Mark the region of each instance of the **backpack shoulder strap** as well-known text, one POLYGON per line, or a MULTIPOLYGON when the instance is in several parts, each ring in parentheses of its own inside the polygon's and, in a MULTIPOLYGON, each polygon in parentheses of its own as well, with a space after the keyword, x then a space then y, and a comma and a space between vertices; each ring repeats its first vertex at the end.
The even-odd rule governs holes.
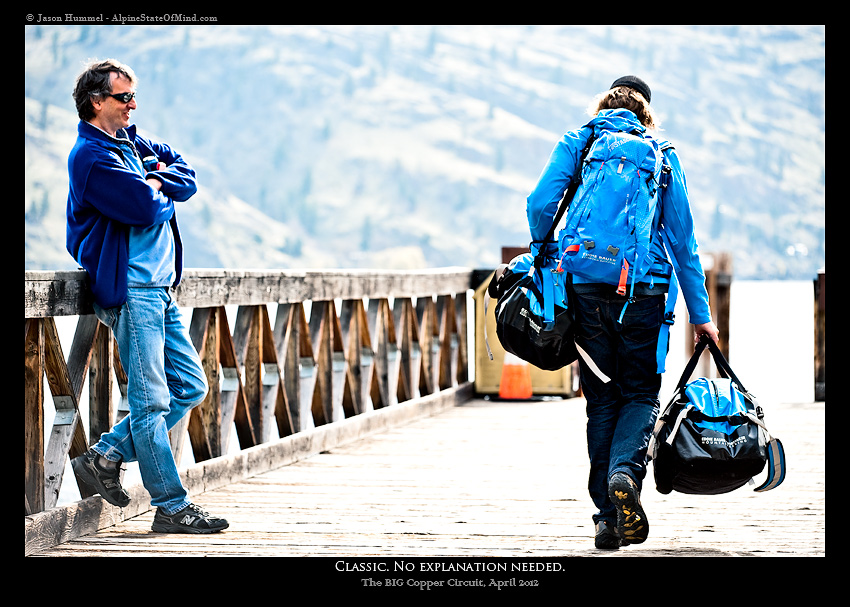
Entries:
POLYGON ((596 138, 595 132, 592 130, 585 146, 582 151, 576 170, 564 195, 559 203, 558 209, 555 215, 551 226, 542 242, 544 246, 541 247, 541 251, 545 250, 545 245, 551 241, 558 224, 566 211, 569 207, 573 197, 581 182, 581 175, 583 166, 588 153, 592 145, 596 138))
MULTIPOLYGON (((659 221, 659 231, 664 249, 673 268, 671 273, 663 321, 660 331, 656 352, 657 372, 664 373, 666 369, 666 359, 667 355, 670 329, 675 321, 675 307, 678 295, 678 284, 677 275, 679 271, 678 263, 672 252, 672 246, 670 240, 670 236, 665 227, 662 214, 659 221)), ((662 200, 669 183, 672 169, 667 158, 666 152, 675 148, 669 141, 662 141, 658 143, 662 153, 662 171, 660 183, 661 195, 662 200)))

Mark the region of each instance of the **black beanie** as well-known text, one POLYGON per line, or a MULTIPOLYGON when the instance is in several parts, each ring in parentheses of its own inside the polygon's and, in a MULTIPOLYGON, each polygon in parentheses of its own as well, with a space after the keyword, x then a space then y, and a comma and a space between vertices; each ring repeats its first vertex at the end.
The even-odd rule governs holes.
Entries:
POLYGON ((632 88, 639 92, 644 97, 648 104, 651 100, 651 92, 649 86, 641 79, 636 76, 630 75, 628 76, 624 76, 614 81, 610 88, 612 89, 620 86, 624 86, 632 88))

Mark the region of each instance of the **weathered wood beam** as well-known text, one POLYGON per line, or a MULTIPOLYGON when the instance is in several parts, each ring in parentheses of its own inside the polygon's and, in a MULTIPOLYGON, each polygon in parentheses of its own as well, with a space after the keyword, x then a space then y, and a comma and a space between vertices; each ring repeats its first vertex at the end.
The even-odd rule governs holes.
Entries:
MULTIPOLYGON (((180 287, 175 290, 175 298, 181 307, 195 308, 234 305, 255 305, 271 303, 293 303, 315 300, 412 297, 461 293, 471 288, 472 271, 464 268, 441 268, 430 270, 405 271, 353 270, 313 271, 283 271, 185 270, 180 287)), ((85 271, 25 271, 25 318, 54 316, 83 315, 93 313, 87 277, 85 271)))

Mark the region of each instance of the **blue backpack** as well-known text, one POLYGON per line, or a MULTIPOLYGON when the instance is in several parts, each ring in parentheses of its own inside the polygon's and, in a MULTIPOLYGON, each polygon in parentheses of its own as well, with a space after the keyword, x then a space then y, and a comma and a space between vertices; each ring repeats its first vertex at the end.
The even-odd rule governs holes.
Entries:
POLYGON ((633 301, 634 285, 646 278, 654 261, 651 251, 652 240, 656 235, 660 236, 674 270, 671 274, 664 316, 656 353, 658 373, 664 373, 670 327, 673 323, 678 287, 676 276, 678 269, 661 217, 661 200, 672 170, 663 153, 673 146, 668 142, 660 142, 644 132, 603 129, 597 134, 581 168, 581 182, 567 216, 565 226, 559 234, 559 268, 590 281, 617 285, 617 292, 625 298, 619 321, 623 319, 628 304, 633 301))
POLYGON ((602 130, 594 142, 583 165, 581 184, 567 215, 566 224, 559 236, 562 269, 591 281, 617 285, 619 294, 631 297, 635 283, 646 277, 653 262, 650 250, 652 237, 659 229, 662 182, 666 175, 663 151, 657 141, 646 133, 602 130))

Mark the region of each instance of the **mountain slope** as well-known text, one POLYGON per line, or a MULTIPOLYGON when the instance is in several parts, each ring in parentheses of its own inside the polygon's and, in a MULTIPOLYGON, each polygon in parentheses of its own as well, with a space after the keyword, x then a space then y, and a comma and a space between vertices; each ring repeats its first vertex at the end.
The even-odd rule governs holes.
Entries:
POLYGON ((638 73, 650 82, 656 109, 685 166, 702 252, 728 250, 734 254, 736 277, 809 278, 824 262, 825 33, 822 27, 788 27, 314 26, 98 26, 26 27, 25 148, 26 267, 58 268, 64 253, 65 160, 77 125, 69 92, 85 58, 114 56, 132 65, 140 78, 136 124, 171 143, 196 165, 202 190, 180 210, 181 225, 189 236, 186 265, 194 267, 412 267, 450 265, 491 266, 499 261, 501 247, 528 243, 524 202, 558 137, 587 120, 584 109, 590 98, 623 73, 638 73))

